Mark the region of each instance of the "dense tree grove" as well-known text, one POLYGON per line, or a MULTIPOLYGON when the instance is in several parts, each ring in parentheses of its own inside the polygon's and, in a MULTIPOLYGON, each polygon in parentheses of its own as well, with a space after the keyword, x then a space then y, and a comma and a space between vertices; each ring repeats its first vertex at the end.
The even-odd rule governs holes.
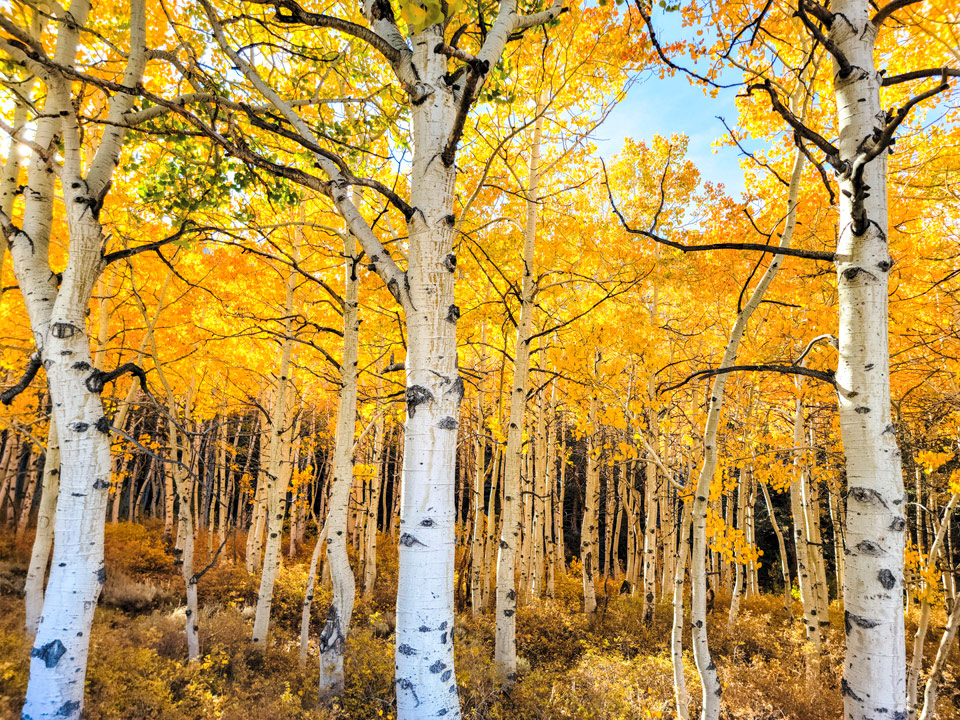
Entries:
POLYGON ((959 718, 960 434, 960 268, 960 10, 954 0, 665 2, 336 0, 12 0, 0 7, 0 569, 0 715, 27 720, 93 718, 752 718, 929 720, 959 718), (665 112, 635 103, 636 87, 675 89, 680 81, 704 96, 691 113, 734 107, 715 143, 739 154, 744 190, 736 193, 696 167, 687 136, 627 132, 617 153, 600 153, 612 117, 665 112))

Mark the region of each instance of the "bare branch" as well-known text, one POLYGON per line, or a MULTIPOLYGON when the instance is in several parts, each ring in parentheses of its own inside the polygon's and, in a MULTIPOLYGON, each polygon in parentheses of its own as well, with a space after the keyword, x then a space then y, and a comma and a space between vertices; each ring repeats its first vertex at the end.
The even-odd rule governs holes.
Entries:
POLYGON ((714 243, 699 245, 689 245, 668 239, 647 231, 631 227, 615 203, 610 186, 605 164, 603 164, 606 185, 611 206, 626 231, 632 234, 644 236, 656 242, 684 252, 699 252, 715 250, 738 250, 766 252, 775 255, 783 255, 819 261, 834 262, 835 254, 831 252, 785 248, 774 245, 759 243, 740 243, 732 242, 714 243))
POLYGON ((873 25, 877 27, 881 26, 883 22, 895 12, 908 6, 921 2, 923 0, 893 0, 879 10, 872 20, 873 25))
POLYGON ((834 373, 826 371, 814 370, 802 366, 769 364, 752 364, 750 365, 734 365, 722 368, 700 370, 692 374, 679 383, 664 387, 660 385, 657 390, 657 395, 677 389, 696 379, 711 377, 736 372, 772 372, 782 374, 806 376, 825 382, 836 387, 834 373))
POLYGON ((96 370, 86 379, 85 385, 90 392, 99 394, 103 389, 106 383, 113 382, 125 374, 130 374, 136 376, 143 392, 149 395, 145 371, 135 363, 128 362, 121 365, 113 371, 107 372, 96 370))
POLYGON ((768 94, 773 108, 799 136, 815 144, 826 154, 828 162, 836 168, 839 164, 839 150, 821 135, 804 124, 783 104, 768 78, 761 84, 755 84, 747 87, 747 94, 752 95, 755 90, 762 90, 768 94))
POLYGON ((943 66, 942 68, 934 68, 915 70, 891 76, 884 77, 881 83, 883 87, 889 87, 904 82, 931 77, 960 77, 960 70, 943 66))
POLYGON ((41 367, 41 359, 39 353, 33 353, 30 358, 27 366, 21 379, 15 384, 0 394, 0 401, 4 405, 10 405, 16 397, 28 387, 41 367))

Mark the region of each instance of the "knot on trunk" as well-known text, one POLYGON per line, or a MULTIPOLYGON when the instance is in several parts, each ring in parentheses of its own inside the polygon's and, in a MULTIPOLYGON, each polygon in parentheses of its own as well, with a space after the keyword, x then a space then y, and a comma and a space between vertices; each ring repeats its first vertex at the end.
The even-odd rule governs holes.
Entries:
POLYGON ((419 405, 433 399, 432 393, 425 387, 418 385, 413 385, 406 389, 406 399, 408 415, 411 418, 415 417, 416 409, 419 405))
POLYGON ((58 638, 38 648, 31 649, 31 657, 40 659, 48 669, 54 668, 66 652, 66 647, 58 638))

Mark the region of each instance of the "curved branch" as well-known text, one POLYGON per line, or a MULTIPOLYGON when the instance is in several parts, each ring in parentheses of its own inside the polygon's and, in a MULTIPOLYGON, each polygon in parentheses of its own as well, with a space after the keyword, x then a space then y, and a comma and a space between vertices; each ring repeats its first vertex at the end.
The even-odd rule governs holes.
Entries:
POLYGON ((734 365, 723 368, 707 369, 695 372, 679 383, 667 386, 658 386, 657 395, 679 388, 696 379, 716 376, 738 371, 751 372, 772 372, 782 374, 807 376, 825 382, 836 387, 835 378, 833 372, 815 370, 800 366, 792 365, 762 364, 751 364, 749 365, 734 365))
POLYGON ((10 405, 14 399, 28 387, 41 367, 41 359, 39 353, 33 353, 30 358, 27 366, 22 377, 17 383, 0 394, 0 401, 4 405, 10 405))
POLYGON ((142 390, 149 395, 145 371, 136 364, 132 362, 127 362, 112 371, 107 372, 96 370, 86 379, 85 385, 90 392, 99 394, 103 389, 106 383, 115 381, 123 375, 128 373, 137 377, 142 390))
POLYGON ((835 254, 830 252, 779 247, 781 246, 759 243, 741 243, 731 242, 713 243, 701 245, 689 245, 662 237, 651 232, 631 227, 615 203, 610 186, 605 165, 602 160, 608 196, 612 208, 626 231, 632 234, 644 236, 656 242, 684 252, 695 252, 715 250, 735 250, 758 251, 778 255, 782 255, 819 261, 834 262, 835 254))
POLYGON ((916 70, 885 77, 883 79, 881 85, 884 87, 889 87, 904 82, 931 77, 960 77, 960 70, 944 66, 941 68, 932 68, 916 70))

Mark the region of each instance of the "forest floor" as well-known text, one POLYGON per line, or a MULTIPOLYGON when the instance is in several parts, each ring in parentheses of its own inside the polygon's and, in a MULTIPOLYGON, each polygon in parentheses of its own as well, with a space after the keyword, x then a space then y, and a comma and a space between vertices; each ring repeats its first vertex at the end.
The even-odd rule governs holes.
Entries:
MULTIPOLYGON (((396 556, 389 538, 380 543, 377 588, 370 598, 358 598, 348 642, 345 693, 338 708, 316 710, 317 659, 314 645, 305 669, 298 664, 300 616, 311 545, 294 558, 285 558, 274 596, 270 647, 254 648, 249 641, 258 582, 243 570, 240 541, 226 544, 218 562, 199 580, 202 660, 187 664, 181 577, 162 541, 161 528, 123 523, 107 528, 107 577, 95 621, 86 686, 85 718, 89 720, 140 719, 311 720, 393 718, 394 710, 392 611, 395 598, 396 556)), ((639 598, 618 595, 619 583, 610 582, 593 622, 584 618, 579 575, 574 567, 556 580, 556 599, 530 602, 518 611, 519 682, 509 695, 497 692, 493 664, 494 632, 492 614, 458 613, 455 635, 458 678, 464 717, 473 720, 549 720, 565 718, 619 720, 673 717, 673 688, 669 646, 672 610, 667 603, 658 607, 652 624, 643 623, 639 598)), ((710 620, 711 644, 723 687, 723 717, 750 720, 836 720, 841 717, 842 615, 834 602, 818 678, 807 671, 807 651, 797 602, 788 617, 781 596, 763 595, 743 601, 733 633, 725 632, 729 599, 718 595, 710 620)), ((26 690, 30 643, 23 630, 22 586, 30 543, 15 545, 12 536, 0 536, 0 718, 16 718, 26 690)), ((960 719, 960 653, 955 646, 940 693, 938 720, 960 719)), ((695 718, 700 690, 689 650, 684 657, 695 718)), ((312 632, 314 639, 330 597, 321 588, 314 603, 312 632)), ((931 625, 927 651, 932 659, 945 618, 939 608, 931 625)), ((907 619, 908 638, 915 629, 916 612, 907 619)), ((199 568, 204 567, 204 543, 199 541, 199 568)))

